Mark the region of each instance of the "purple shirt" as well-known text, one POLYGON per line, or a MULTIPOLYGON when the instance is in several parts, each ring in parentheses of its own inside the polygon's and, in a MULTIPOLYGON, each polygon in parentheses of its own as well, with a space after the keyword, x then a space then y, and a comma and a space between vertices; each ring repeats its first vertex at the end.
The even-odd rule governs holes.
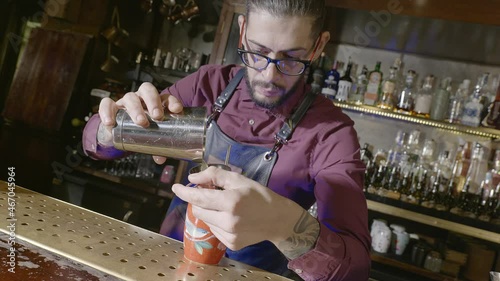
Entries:
MULTIPOLYGON (((306 280, 348 280, 359 281, 368 279, 370 267, 370 238, 368 226, 367 204, 362 190, 364 173, 364 166, 360 159, 357 135, 353 127, 353 121, 323 96, 319 96, 298 124, 289 142, 278 151, 278 159, 269 180, 268 187, 277 193, 294 201, 307 210, 316 200, 320 232, 320 236, 314 248, 300 257, 289 261, 288 267, 306 280)), ((274 144, 274 137, 294 108, 300 103, 309 87, 301 82, 296 91, 282 106, 271 110, 259 107, 253 103, 243 78, 233 96, 217 119, 217 123, 223 132, 234 140, 244 143, 272 148, 274 144)), ((202 66, 198 71, 161 92, 173 94, 187 107, 207 106, 211 113, 213 102, 240 68, 234 65, 224 66, 212 66, 202 66)), ((95 140, 96 128, 86 128, 84 135, 84 150, 95 158, 99 158, 99 148, 95 140)))

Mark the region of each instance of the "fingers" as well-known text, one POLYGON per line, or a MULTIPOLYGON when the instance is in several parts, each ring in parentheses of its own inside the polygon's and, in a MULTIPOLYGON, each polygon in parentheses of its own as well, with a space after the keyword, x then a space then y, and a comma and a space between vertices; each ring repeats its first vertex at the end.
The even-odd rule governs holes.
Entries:
POLYGON ((208 210, 223 211, 227 211, 231 210, 231 206, 227 203, 234 201, 230 199, 234 196, 231 192, 213 189, 196 188, 192 188, 179 184, 174 184, 172 187, 172 191, 181 199, 194 205, 208 210))
MULTIPOLYGON (((166 104, 168 110, 173 113, 179 113, 183 110, 183 106, 181 102, 175 97, 171 95, 167 95, 167 99, 166 104)), ((165 105, 165 102, 164 103, 165 105)))
POLYGON ((193 183, 198 184, 203 184, 210 183, 219 187, 223 189, 228 190, 236 188, 236 186, 231 184, 232 183, 239 182, 245 178, 241 175, 242 179, 237 179, 240 175, 236 173, 224 170, 220 168, 214 167, 209 167, 199 173, 191 174, 188 176, 188 180, 193 183))
POLYGON ((118 108, 116 104, 112 99, 108 98, 103 98, 100 103, 99 106, 99 115, 102 121, 105 126, 113 126, 115 123, 115 119, 116 113, 118 110, 118 108))
MULTIPOLYGON (((148 118, 144 110, 144 105, 151 119, 160 120, 164 117, 164 107, 167 107, 168 110, 173 113, 182 113, 183 107, 180 101, 170 94, 165 94, 160 96, 156 88, 153 84, 147 82, 142 84, 136 92, 130 92, 126 94, 119 100, 115 102, 109 98, 104 98, 101 102, 99 108, 99 113, 103 122, 107 126, 113 126, 115 123, 115 117, 119 108, 124 108, 134 123, 143 127, 149 126, 148 118)), ((162 164, 165 160, 159 159, 162 164)))
POLYGON ((150 116, 154 119, 159 120, 163 118, 164 112, 161 98, 155 86, 150 83, 146 82, 141 85, 138 90, 135 94, 144 101, 144 105, 145 104, 150 116))
POLYGON ((168 159, 166 157, 158 156, 153 156, 153 159, 156 164, 160 165, 164 163, 166 163, 164 162, 168 159))

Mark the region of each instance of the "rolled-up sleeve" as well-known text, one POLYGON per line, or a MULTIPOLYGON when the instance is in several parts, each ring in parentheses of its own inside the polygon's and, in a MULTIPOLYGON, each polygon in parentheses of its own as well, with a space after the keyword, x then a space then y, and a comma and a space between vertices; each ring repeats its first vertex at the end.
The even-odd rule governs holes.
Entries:
POLYGON ((368 280, 371 262, 370 257, 370 237, 368 227, 368 213, 366 199, 362 190, 364 175, 364 165, 359 159, 359 146, 357 135, 352 126, 346 125, 339 129, 319 135, 318 144, 313 153, 313 169, 316 173, 314 190, 318 211, 318 220, 320 224, 320 235, 314 248, 300 257, 290 261, 288 266, 305 280, 347 280, 357 281, 368 280))

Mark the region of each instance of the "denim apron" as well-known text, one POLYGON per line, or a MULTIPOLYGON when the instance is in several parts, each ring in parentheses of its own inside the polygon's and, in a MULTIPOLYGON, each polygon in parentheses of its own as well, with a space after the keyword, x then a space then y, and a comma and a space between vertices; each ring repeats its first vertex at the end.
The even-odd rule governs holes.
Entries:
MULTIPOLYGON (((317 94, 309 93, 290 119, 282 127, 275 137, 276 143, 272 149, 240 143, 225 135, 216 123, 217 116, 224 108, 245 73, 243 68, 236 75, 215 102, 213 112, 207 120, 206 143, 204 159, 207 164, 227 164, 233 171, 238 172, 266 186, 278 156, 277 152, 281 146, 287 142, 295 126, 305 113, 317 94)), ((296 275, 287 268, 288 260, 270 241, 264 241, 236 251, 227 249, 226 257, 284 276, 296 279, 296 275)), ((181 241, 183 237, 184 218, 187 204, 176 196, 172 201, 161 229, 160 233, 181 241)))

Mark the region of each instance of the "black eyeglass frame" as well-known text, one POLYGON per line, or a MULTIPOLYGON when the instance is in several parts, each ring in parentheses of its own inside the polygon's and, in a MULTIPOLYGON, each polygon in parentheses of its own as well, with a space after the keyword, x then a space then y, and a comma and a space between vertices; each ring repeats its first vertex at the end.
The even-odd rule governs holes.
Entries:
MULTIPOLYGON (((238 45, 237 52, 240 58, 245 65, 251 68, 256 70, 261 71, 267 68, 271 62, 275 64, 279 72, 289 76, 299 76, 311 65, 315 55, 319 46, 321 35, 316 39, 315 44, 313 51, 309 60, 285 59, 272 59, 257 52, 250 51, 244 50, 242 42, 243 38, 243 32, 240 32, 239 40, 238 45), (279 67, 279 62, 286 60, 300 62, 305 64, 304 69, 298 74, 293 75, 283 72, 279 67), (267 59, 267 63, 265 67, 260 69, 254 67, 247 64, 243 58, 243 55, 248 53, 256 55, 263 57, 267 59)), ((245 30, 245 19, 242 24, 241 30, 245 30)), ((245 41, 246 39, 246 33, 245 35, 245 41)))
POLYGON ((257 52, 252 51, 248 51, 241 48, 237 48, 237 52, 240 57, 240 58, 245 65, 251 68, 259 71, 264 70, 268 67, 270 63, 274 63, 275 64, 277 69, 282 73, 289 76, 298 76, 304 73, 306 69, 310 66, 312 62, 310 60, 306 60, 288 59, 287 58, 281 59, 273 59, 266 56, 257 52), (304 66, 300 72, 296 74, 292 74, 284 72, 281 68, 279 63, 283 61, 291 61, 295 62, 302 63, 304 66), (242 57, 247 54, 256 55, 263 58, 267 60, 267 64, 264 66, 259 68, 257 67, 252 66, 247 63, 247 60, 242 57))

